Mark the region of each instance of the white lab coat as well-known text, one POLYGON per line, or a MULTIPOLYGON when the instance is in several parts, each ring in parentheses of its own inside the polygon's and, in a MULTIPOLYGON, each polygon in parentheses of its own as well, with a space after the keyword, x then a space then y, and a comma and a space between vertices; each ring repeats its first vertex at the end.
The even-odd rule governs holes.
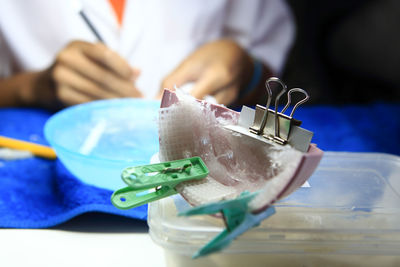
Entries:
MULTIPOLYGON (((106 45, 116 51, 132 65, 141 69, 141 74, 137 82, 138 87, 147 98, 154 97, 160 88, 161 80, 202 43, 223 37, 232 38, 248 49, 253 56, 262 60, 277 73, 281 71, 287 52, 290 47, 294 34, 294 27, 292 17, 285 3, 278 0, 127 0, 124 13, 123 26, 119 27, 111 6, 107 0, 82 0, 82 7, 103 38, 106 45)), ((58 52, 72 40, 80 40, 95 42, 96 38, 83 21, 71 1, 63 0, 0 0, 0 78, 21 71, 44 69, 50 65, 58 52)))

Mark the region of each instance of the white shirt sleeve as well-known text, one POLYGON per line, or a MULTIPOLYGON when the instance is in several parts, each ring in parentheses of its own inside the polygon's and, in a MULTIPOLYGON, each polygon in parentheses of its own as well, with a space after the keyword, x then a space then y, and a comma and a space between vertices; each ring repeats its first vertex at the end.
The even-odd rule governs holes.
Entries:
POLYGON ((292 44, 295 33, 295 27, 293 18, 289 8, 285 2, 281 0, 249 0, 245 1, 239 0, 232 0, 228 2, 228 10, 226 16, 224 30, 224 36, 234 39, 241 45, 249 51, 252 56, 262 61, 271 68, 274 74, 279 75, 283 68, 287 54, 292 44))

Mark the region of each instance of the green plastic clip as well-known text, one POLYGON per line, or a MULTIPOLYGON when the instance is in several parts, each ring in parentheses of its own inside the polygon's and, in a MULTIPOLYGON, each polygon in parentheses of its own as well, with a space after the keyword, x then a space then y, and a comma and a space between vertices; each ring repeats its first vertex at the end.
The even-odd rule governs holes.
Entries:
POLYGON ((177 193, 175 187, 180 183, 191 180, 199 180, 205 178, 209 173, 208 169, 200 157, 194 157, 185 159, 147 165, 133 167, 129 167, 123 170, 122 175, 122 180, 129 186, 115 191, 111 197, 111 201, 114 206, 120 209, 130 209, 154 201, 164 198, 177 193))
POLYGON ((236 238, 248 230, 260 224, 261 221, 269 217, 275 213, 274 207, 270 207, 264 211, 258 214, 253 214, 249 209, 248 203, 259 193, 250 193, 246 191, 235 199, 216 202, 195 207, 178 214, 180 216, 188 216, 204 214, 212 214, 220 212, 222 213, 226 228, 218 235, 194 254, 192 257, 195 258, 208 255, 214 252, 219 251, 228 246, 236 238))

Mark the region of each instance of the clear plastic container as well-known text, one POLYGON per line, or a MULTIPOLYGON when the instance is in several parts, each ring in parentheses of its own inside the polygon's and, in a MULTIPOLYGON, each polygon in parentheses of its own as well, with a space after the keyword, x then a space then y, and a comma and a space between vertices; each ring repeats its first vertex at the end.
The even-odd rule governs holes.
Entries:
POLYGON ((177 211, 185 208, 186 202, 180 197, 169 198, 150 204, 148 222, 152 239, 164 248, 167 265, 176 267, 183 266, 288 266, 400 266, 400 157, 386 154, 370 153, 349 153, 327 152, 316 171, 309 180, 310 187, 302 187, 275 205, 277 213, 266 220, 259 226, 247 232, 234 241, 228 249, 207 257, 192 260, 191 256, 201 247, 218 234, 224 227, 222 220, 210 216, 176 217, 177 211))

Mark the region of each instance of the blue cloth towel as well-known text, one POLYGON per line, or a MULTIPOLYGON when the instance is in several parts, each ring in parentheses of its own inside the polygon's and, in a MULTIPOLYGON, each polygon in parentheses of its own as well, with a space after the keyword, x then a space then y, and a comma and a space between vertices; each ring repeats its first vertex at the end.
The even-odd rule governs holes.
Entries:
MULTIPOLYGON (((47 160, 36 157, 22 160, 8 161, 0 160, 0 227, 21 228, 44 228, 57 225, 85 212, 101 212, 115 214, 137 219, 145 220, 147 215, 147 206, 124 211, 114 208, 110 202, 111 191, 98 188, 82 183, 66 170, 60 161, 47 160)), ((319 106, 301 107, 295 112, 295 117, 303 121, 303 127, 314 132, 313 142, 318 144, 321 149, 328 151, 381 152, 400 155, 400 104, 391 104, 378 103, 365 106, 319 106)), ((48 145, 43 135, 43 126, 51 114, 45 111, 36 109, 0 109, 0 135, 31 141, 48 145)))

